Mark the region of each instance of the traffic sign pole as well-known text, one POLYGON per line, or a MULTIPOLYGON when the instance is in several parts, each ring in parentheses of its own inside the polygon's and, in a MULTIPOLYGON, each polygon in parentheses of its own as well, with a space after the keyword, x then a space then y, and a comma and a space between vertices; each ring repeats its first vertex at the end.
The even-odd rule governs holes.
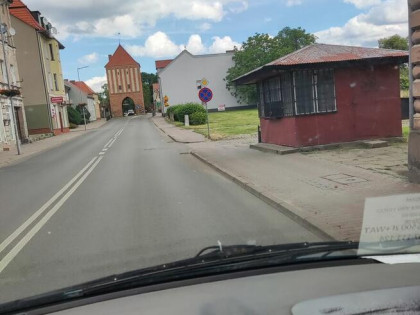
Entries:
POLYGON ((208 109, 207 102, 203 102, 203 106, 204 104, 206 108, 206 117, 207 123, 208 135, 208 139, 210 139, 210 135, 209 122, 208 109))
MULTIPOLYGON (((202 101, 203 107, 205 104, 206 108, 207 125, 208 133, 208 138, 210 139, 209 117, 208 112, 208 108, 207 103, 213 98, 213 94, 212 90, 206 87, 202 88, 201 88, 198 94, 199 98, 202 101)), ((203 79, 202 82, 208 80, 203 79)), ((203 82, 207 84, 209 82, 203 82)))

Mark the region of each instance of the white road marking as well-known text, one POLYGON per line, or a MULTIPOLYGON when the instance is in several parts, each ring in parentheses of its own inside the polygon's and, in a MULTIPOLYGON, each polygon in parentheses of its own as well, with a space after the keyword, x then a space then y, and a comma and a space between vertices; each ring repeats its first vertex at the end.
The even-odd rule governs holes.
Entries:
POLYGON ((101 156, 105 155, 105 152, 100 152, 99 155, 101 156))
POLYGON ((116 140, 117 139, 113 139, 113 141, 109 144, 108 148, 109 148, 113 145, 116 140))
POLYGON ((104 148, 106 148, 112 140, 112 138, 105 144, 104 148))
POLYGON ((93 165, 89 169, 76 183, 55 205, 52 209, 48 211, 42 219, 22 238, 4 258, 0 262, 0 274, 16 256, 23 248, 36 234, 62 206, 85 180, 96 167, 102 159, 104 157, 99 157, 93 165))
POLYGON ((12 242, 32 223, 54 202, 88 169, 97 158, 98 157, 94 157, 80 172, 76 175, 61 189, 50 199, 38 210, 30 217, 0 244, 0 253, 12 242))

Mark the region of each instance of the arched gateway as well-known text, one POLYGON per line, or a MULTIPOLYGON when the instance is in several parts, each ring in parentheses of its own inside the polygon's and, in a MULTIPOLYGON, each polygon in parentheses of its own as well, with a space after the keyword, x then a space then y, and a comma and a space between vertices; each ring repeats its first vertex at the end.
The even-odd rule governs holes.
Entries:
POLYGON ((135 61, 123 47, 120 44, 113 55, 109 55, 109 60, 105 67, 107 76, 108 87, 110 96, 110 106, 113 117, 122 117, 125 108, 134 105, 134 109, 137 114, 144 113, 144 104, 142 82, 140 64, 135 61))

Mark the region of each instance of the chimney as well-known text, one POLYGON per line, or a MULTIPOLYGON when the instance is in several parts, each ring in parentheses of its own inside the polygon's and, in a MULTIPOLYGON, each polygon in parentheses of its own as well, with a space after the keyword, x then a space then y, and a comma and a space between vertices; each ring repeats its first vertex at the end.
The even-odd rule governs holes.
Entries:
POLYGON ((112 55, 108 55, 109 61, 111 59, 112 55))

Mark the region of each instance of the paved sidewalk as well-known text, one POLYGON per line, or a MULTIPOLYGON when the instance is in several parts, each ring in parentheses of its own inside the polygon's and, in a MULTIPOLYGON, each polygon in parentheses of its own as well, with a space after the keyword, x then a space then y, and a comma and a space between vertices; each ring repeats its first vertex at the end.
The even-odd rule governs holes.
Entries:
MULTIPOLYGON (((97 120, 86 125, 86 130, 89 130, 96 129, 102 126, 107 122, 105 118, 100 119, 102 120, 97 120)), ((70 129, 70 133, 71 132, 85 131, 85 126, 83 125, 79 125, 78 127, 74 129, 70 129)))
MULTIPOLYGON (((34 155, 61 145, 68 141, 83 135, 86 133, 82 132, 72 132, 75 131, 84 131, 84 125, 82 129, 78 128, 76 129, 72 129, 71 132, 37 141, 35 142, 21 145, 21 155, 17 155, 17 151, 15 143, 11 145, 10 151, 0 151, 0 168, 2 167, 20 162, 34 155)), ((106 119, 101 119, 100 121, 96 121, 89 124, 87 130, 93 130, 98 128, 102 126, 106 123, 106 119)))
POLYGON ((192 130, 188 130, 177 127, 174 125, 167 122, 165 118, 159 115, 160 116, 155 116, 151 118, 155 125, 172 139, 177 142, 186 143, 197 143, 206 141, 206 139, 203 135, 196 133, 192 130))
POLYGON ((370 197, 416 192, 420 192, 420 186, 408 183, 404 180, 357 167, 320 159, 299 153, 281 156, 265 153, 250 149, 247 144, 234 146, 224 142, 206 143, 189 144, 193 155, 211 166, 247 190, 304 225, 311 230, 338 240, 358 240, 362 223, 365 198, 370 197))

